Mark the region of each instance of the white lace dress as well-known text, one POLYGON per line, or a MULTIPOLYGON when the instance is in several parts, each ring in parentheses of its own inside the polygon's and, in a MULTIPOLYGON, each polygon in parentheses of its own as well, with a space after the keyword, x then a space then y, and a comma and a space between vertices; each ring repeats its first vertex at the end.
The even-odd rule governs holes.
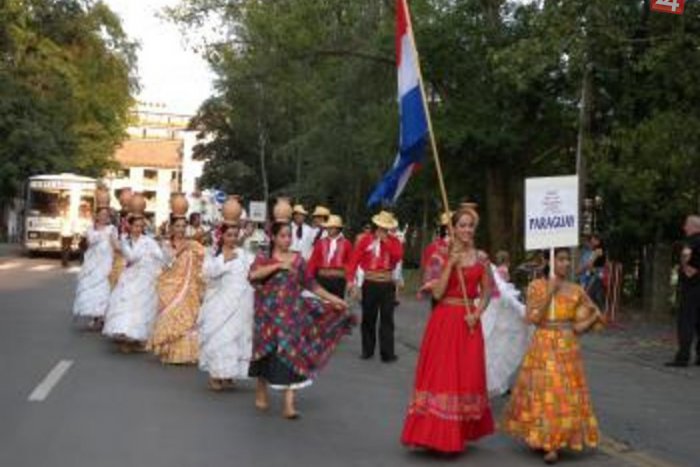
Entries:
POLYGON ((125 236, 121 240, 121 250, 126 262, 126 266, 111 296, 103 330, 103 334, 109 337, 141 342, 146 341, 150 335, 151 329, 158 309, 158 297, 156 288, 157 280, 165 260, 160 247, 155 240, 146 235, 141 235, 135 242, 125 236))
POLYGON ((519 299, 519 291, 510 283, 503 280, 492 265, 492 271, 498 292, 492 299, 481 320, 485 343, 487 382, 488 392, 491 397, 502 395, 507 392, 527 350, 532 332, 532 328, 525 320, 525 306, 519 299))
POLYGON ((97 229, 93 226, 89 227, 86 233, 88 247, 85 253, 83 264, 77 277, 77 282, 75 298, 73 305, 73 314, 75 318, 96 318, 103 317, 108 309, 111 291, 109 280, 113 259, 113 251, 111 238, 116 238, 116 228, 111 225, 97 229))
POLYGON ((211 252, 204 260, 203 274, 207 283, 204 301, 200 310, 199 321, 200 350, 199 368, 217 379, 247 379, 252 350, 254 303, 254 290, 248 281, 248 273, 254 257, 242 248, 236 248, 236 259, 224 262, 223 255, 214 256, 211 252))

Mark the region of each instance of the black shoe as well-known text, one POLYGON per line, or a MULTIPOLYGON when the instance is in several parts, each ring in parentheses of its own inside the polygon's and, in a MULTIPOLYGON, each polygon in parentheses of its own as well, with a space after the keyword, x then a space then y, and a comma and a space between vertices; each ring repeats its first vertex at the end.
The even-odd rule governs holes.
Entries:
POLYGON ((698 358, 695 363, 696 366, 700 366, 700 358, 698 358))
POLYGON ((677 360, 673 360, 664 364, 667 367, 674 367, 679 368, 688 367, 688 362, 681 361, 677 360))
POLYGON ((382 357, 382 359, 381 359, 383 363, 391 363, 395 362, 399 359, 398 356, 394 355, 393 356, 387 357, 382 357))
POLYGON ((366 354, 362 353, 360 357, 361 360, 368 360, 373 358, 373 354, 366 354))

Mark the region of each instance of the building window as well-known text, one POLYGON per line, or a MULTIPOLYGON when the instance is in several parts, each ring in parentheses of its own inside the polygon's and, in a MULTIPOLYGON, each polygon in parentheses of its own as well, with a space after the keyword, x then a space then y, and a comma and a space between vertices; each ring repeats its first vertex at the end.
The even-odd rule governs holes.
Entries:
POLYGON ((145 182, 156 183, 158 179, 158 171, 153 169, 145 169, 143 173, 144 180, 145 182))

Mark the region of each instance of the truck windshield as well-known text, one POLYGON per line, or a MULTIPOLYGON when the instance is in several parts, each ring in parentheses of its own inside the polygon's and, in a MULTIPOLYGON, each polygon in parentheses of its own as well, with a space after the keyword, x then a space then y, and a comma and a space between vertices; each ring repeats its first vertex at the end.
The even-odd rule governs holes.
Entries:
POLYGON ((48 189, 43 189, 31 188, 29 191, 28 208, 29 214, 34 215, 57 217, 60 215, 62 209, 68 209, 70 198, 70 193, 68 190, 48 189))

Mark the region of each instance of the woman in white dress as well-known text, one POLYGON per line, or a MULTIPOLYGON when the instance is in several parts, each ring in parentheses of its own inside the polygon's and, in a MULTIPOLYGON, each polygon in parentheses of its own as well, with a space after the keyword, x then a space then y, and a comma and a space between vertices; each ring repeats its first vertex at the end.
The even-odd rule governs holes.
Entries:
POLYGON ((254 300, 254 290, 248 280, 248 273, 254 257, 242 248, 238 247, 239 227, 233 224, 223 224, 219 244, 206 256, 203 268, 203 274, 207 284, 204 302, 200 310, 199 321, 199 331, 200 347, 199 366, 201 370, 209 373, 209 388, 215 392, 233 386, 234 380, 247 378, 252 351, 254 300))
POLYGON ((85 253, 82 267, 78 275, 75 298, 73 306, 73 315, 76 320, 90 319, 88 328, 92 330, 100 330, 103 324, 104 315, 108 309, 111 291, 109 277, 112 266, 114 249, 117 245, 117 239, 116 228, 110 224, 110 212, 108 207, 102 207, 97 210, 95 223, 88 228, 86 235, 88 247, 85 253))
POLYGON ((156 241, 144 234, 145 222, 143 216, 134 215, 129 219, 130 229, 129 235, 121 237, 121 251, 126 261, 126 265, 111 296, 103 330, 103 334, 120 344, 120 350, 125 353, 142 349, 149 336, 157 312, 158 300, 156 285, 164 260, 162 252, 156 241))
POLYGON ((491 265, 493 278, 495 282, 493 297, 481 319, 482 329, 484 334, 488 393, 490 397, 500 396, 508 392, 528 347, 533 328, 525 319, 525 306, 520 300, 520 293, 511 283, 507 282, 495 266, 491 265))

